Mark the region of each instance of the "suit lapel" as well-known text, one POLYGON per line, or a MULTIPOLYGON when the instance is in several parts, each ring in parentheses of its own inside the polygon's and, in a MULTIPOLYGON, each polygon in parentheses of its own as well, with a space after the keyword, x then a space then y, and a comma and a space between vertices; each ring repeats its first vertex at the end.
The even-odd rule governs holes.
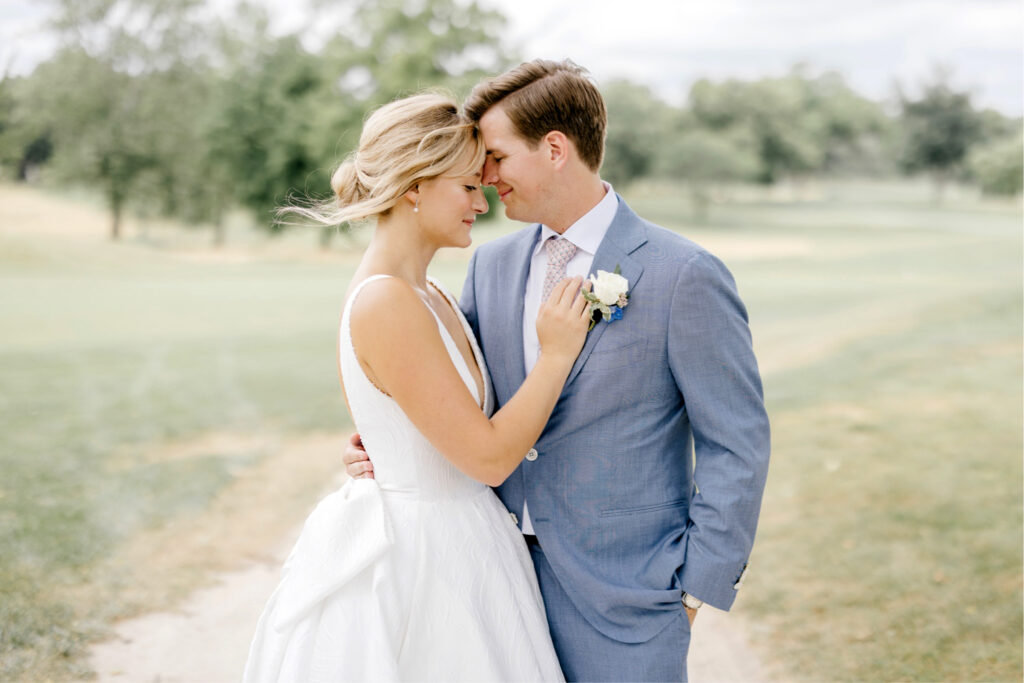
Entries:
MULTIPOLYGON (((616 215, 596 253, 590 270, 591 274, 596 274, 598 270, 613 272, 617 265, 621 270, 621 275, 627 279, 631 292, 643 273, 643 264, 629 255, 646 242, 646 232, 642 222, 619 195, 616 215)), ((566 384, 572 382, 582 369, 593 350, 609 325, 602 320, 596 323, 594 327, 588 334, 587 340, 568 377, 566 384)), ((623 319, 611 324, 628 324, 629 315, 627 306, 623 319)))
POLYGON ((525 362, 522 325, 524 310, 525 288, 533 250, 541 227, 537 225, 522 231, 521 238, 512 248, 511 253, 500 264, 502 275, 496 280, 498 288, 488 305, 493 306, 500 323, 500 335, 497 341, 501 348, 500 356, 502 360, 500 378, 495 378, 492 372, 492 380, 500 379, 502 389, 497 394, 501 403, 506 402, 525 380, 525 362), (502 295, 503 283, 510 283, 510 287, 502 295), (506 309, 504 313, 500 312, 502 308, 506 309))

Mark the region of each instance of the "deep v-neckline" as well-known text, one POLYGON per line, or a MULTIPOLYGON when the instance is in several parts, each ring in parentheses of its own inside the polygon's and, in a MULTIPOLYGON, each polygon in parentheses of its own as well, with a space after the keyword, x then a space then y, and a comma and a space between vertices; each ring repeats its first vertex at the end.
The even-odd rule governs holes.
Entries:
POLYGON ((468 361, 452 334, 437 311, 427 303, 428 307, 434 316, 442 333, 447 336, 475 388, 481 410, 486 410, 488 392, 487 381, 481 356, 482 353, 475 343, 466 322, 458 309, 447 293, 434 278, 428 276, 427 281, 442 297, 448 305, 459 324, 470 350, 477 373, 473 373, 468 361))

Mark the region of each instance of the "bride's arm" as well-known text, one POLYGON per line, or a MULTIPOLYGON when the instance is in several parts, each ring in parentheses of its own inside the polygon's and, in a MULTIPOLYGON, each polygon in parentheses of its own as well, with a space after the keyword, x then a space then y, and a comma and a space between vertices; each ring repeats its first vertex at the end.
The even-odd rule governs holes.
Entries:
POLYGON ((586 337, 589 321, 585 299, 577 295, 582 279, 565 279, 554 289, 548 301, 541 306, 537 324, 541 350, 537 363, 515 395, 490 419, 481 411, 450 359, 434 318, 410 285, 396 278, 385 278, 367 285, 354 303, 350 314, 351 335, 358 359, 375 384, 391 395, 416 427, 447 458, 464 473, 484 483, 496 486, 506 479, 537 440, 554 407, 566 379, 586 337))

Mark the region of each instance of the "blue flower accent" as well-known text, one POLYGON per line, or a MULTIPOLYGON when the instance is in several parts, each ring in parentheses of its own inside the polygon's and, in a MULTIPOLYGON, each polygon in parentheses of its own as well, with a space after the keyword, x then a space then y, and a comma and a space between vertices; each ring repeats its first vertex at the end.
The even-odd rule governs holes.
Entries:
POLYGON ((612 307, 611 312, 611 316, 608 322, 610 322, 622 319, 623 315, 623 312, 621 308, 616 306, 617 307, 612 307))

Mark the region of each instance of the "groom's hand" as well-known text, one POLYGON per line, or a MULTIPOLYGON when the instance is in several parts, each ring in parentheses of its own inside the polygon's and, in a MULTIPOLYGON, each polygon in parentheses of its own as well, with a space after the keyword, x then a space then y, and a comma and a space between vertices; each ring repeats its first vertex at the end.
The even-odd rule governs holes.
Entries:
POLYGON ((350 437, 349 442, 343 454, 343 460, 346 466, 346 471, 349 476, 354 479, 361 478, 374 478, 373 467, 363 446, 359 433, 353 433, 350 437))

